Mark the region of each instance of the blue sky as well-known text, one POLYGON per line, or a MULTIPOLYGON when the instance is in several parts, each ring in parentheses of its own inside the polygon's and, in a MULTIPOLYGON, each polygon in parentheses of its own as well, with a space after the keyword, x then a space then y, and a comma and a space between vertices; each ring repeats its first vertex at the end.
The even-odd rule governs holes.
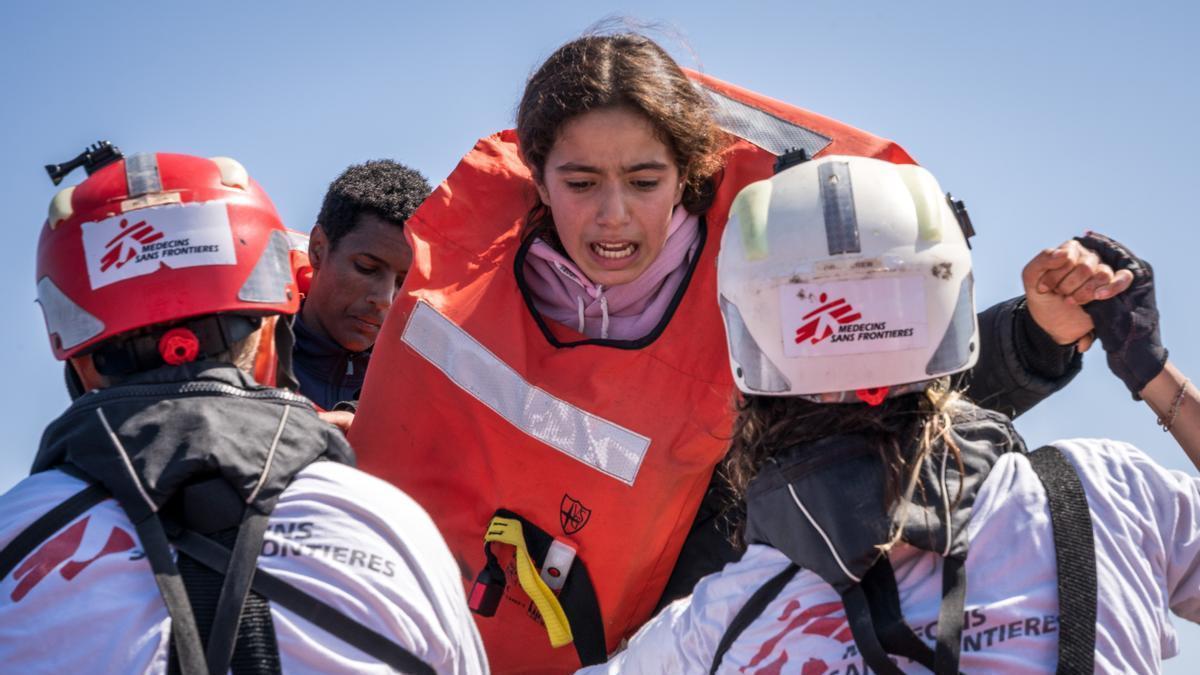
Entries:
MULTIPOLYGON (((6 160, 0 166, 8 244, 0 252, 1 298, 6 325, 0 344, 8 358, 2 412, 9 438, 0 454, 0 491, 25 474, 43 428, 68 404, 58 363, 51 358, 33 288, 35 240, 54 191, 41 166, 67 159, 98 138, 109 138, 127 152, 160 150, 236 157, 269 192, 288 226, 308 231, 328 182, 346 165, 372 158, 395 157, 440 182, 478 137, 510 125, 525 78, 556 46, 609 15, 660 22, 659 38, 685 65, 894 139, 937 175, 943 186, 966 200, 977 229, 975 260, 980 307, 1020 292, 1019 270, 1036 251, 1091 228, 1121 239, 1156 266, 1165 343, 1182 369, 1200 378, 1200 322, 1194 314, 1192 269, 1200 238, 1195 198, 1200 191, 1200 138, 1193 124, 1200 118, 1198 11, 1191 3, 1024 2, 700 3, 589 4, 212 2, 188 6, 170 3, 6 3, 0 10, 0 123, 6 160)), ((1017 423, 1031 445, 1063 437, 1104 436, 1131 441, 1169 467, 1194 471, 1147 411, 1109 374, 1097 347, 1074 384, 1017 423)), ((1194 671, 1199 651, 1168 664, 1168 672, 1194 671)), ((1187 626, 1180 642, 1197 644, 1200 630, 1187 626)))

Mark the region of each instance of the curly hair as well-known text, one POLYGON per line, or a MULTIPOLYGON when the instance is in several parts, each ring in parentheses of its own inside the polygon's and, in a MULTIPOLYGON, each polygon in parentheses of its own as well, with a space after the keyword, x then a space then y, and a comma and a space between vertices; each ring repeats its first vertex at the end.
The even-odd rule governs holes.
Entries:
POLYGON ((421 173, 395 161, 383 159, 350 166, 330 184, 317 219, 327 238, 331 248, 336 247, 339 240, 354 229, 361 214, 369 213, 401 228, 430 192, 430 185, 421 173))
MULTIPOLYGON (((659 139, 670 149, 684 184, 682 206, 695 215, 706 211, 712 200, 711 179, 721 166, 722 152, 728 140, 713 119, 710 102, 691 82, 676 62, 655 41, 636 33, 584 36, 559 47, 529 79, 517 112, 517 129, 521 153, 537 180, 542 180, 546 160, 565 122, 590 111, 624 106, 639 112, 651 122, 659 139)), ((554 239, 552 214, 541 204, 535 206, 527 218, 524 235, 533 233, 554 239)))

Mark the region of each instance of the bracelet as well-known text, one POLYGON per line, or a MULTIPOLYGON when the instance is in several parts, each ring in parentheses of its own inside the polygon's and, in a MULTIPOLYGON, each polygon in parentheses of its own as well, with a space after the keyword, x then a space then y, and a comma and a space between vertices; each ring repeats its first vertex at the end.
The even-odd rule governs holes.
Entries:
POLYGON ((1183 402, 1190 380, 1185 378, 1176 397, 1171 406, 1166 421, 1161 417, 1156 418, 1156 423, 1161 427, 1164 432, 1169 432, 1177 418, 1183 402))

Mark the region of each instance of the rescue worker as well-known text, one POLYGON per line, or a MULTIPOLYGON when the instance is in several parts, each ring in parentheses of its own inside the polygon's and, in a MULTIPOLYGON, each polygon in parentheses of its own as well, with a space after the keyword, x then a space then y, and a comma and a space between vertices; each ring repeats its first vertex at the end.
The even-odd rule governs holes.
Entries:
MULTIPOLYGON (((561 46, 530 78, 517 112, 517 128, 482 139, 408 222, 415 260, 392 319, 385 324, 351 438, 365 469, 400 486, 431 512, 461 564, 493 668, 501 672, 559 672, 602 661, 664 601, 689 593, 696 580, 737 556, 716 523, 721 491, 709 488, 714 468, 728 448, 733 392, 716 299, 716 248, 734 196, 745 184, 769 176, 776 163, 829 152, 869 155, 906 164, 913 160, 894 143, 705 76, 685 73, 656 43, 640 35, 592 35, 561 46)), ((1087 333, 1017 298, 984 312, 980 366, 972 376, 972 394, 991 405, 1019 414, 1066 383, 1080 367, 1074 344, 1087 333)), ((1092 292, 1115 292, 1121 287, 1076 252, 1060 261, 1072 280, 1078 267, 1092 292)))
POLYGON ((412 261, 412 251, 404 237, 404 224, 431 189, 421 173, 391 160, 376 160, 350 166, 330 184, 310 238, 308 251, 313 274, 301 309, 294 323, 296 341, 292 362, 301 392, 324 410, 331 410, 344 401, 343 409, 353 412, 380 326, 391 307, 393 296, 404 280, 412 261))
MULTIPOLYGON (((702 580, 691 597, 670 605, 631 640, 628 648, 591 673, 741 673, 1058 672, 1151 673, 1179 650, 1166 612, 1200 621, 1200 480, 1161 468, 1132 445, 1105 439, 1067 439, 1031 452, 1005 415, 973 405, 950 385, 950 375, 970 368, 980 353, 970 285, 971 254, 936 181, 926 170, 864 158, 829 156, 791 168, 743 190, 738 201, 762 200, 759 210, 737 210, 724 234, 718 265, 718 282, 735 380, 742 394, 731 450, 722 468, 746 508, 740 534, 748 546, 741 560, 702 580), (815 318, 833 315, 849 305, 862 317, 825 334, 815 318), (848 236, 859 240, 857 251, 842 247, 848 236)), ((1075 321, 1092 321, 1113 369, 1137 399, 1143 396, 1194 460, 1200 450, 1200 398, 1169 360, 1159 335, 1151 268, 1115 241, 1091 233, 1078 241, 1133 281, 1129 291, 1110 300, 1060 306, 1075 321)), ((1027 294, 1040 294, 1039 256, 1024 274, 1027 294)), ((1044 293, 1055 293, 1052 273, 1044 293)))
POLYGON ((55 195, 38 246, 37 287, 54 356, 69 362, 85 392, 46 429, 31 475, 0 498, 0 660, 6 671, 139 673, 390 672, 486 673, 488 669, 449 550, 425 511, 397 489, 354 468, 354 455, 341 433, 319 420, 305 397, 259 384, 253 376, 260 345, 275 339, 269 317, 294 315, 300 304, 286 232, 267 196, 238 161, 158 152, 124 157, 113 147, 100 144, 53 173, 57 181, 74 165, 88 169, 88 179, 55 195))

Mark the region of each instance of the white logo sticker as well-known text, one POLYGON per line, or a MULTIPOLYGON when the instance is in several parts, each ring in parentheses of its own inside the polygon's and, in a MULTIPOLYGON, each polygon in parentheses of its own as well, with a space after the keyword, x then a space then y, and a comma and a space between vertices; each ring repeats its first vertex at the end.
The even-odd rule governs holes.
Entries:
POLYGON ((928 341, 923 280, 915 275, 817 283, 786 284, 780 288, 780 311, 785 357, 824 356, 913 349, 925 347, 928 341))
POLYGON ((219 202, 144 209, 115 216, 99 222, 83 223, 82 228, 83 243, 91 287, 95 289, 120 281, 152 273, 164 266, 173 269, 198 266, 236 264, 236 254, 226 204, 219 202))

